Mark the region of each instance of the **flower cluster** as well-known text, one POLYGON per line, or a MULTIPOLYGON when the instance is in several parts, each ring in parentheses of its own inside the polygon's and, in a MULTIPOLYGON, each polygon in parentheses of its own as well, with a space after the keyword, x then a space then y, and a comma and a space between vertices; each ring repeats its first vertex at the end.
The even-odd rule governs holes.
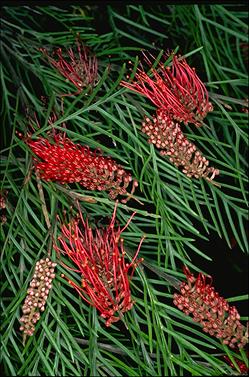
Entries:
MULTIPOLYGON (((209 161, 197 149, 195 145, 189 142, 182 132, 180 127, 179 121, 185 124, 192 123, 199 128, 208 112, 213 110, 212 104, 209 101, 208 93, 204 85, 196 74, 195 69, 190 67, 182 57, 172 54, 172 61, 171 66, 165 67, 165 62, 159 62, 157 69, 151 68, 151 75, 145 73, 143 69, 139 68, 132 83, 122 81, 120 84, 126 87, 149 98, 158 109, 152 121, 146 116, 142 126, 142 132, 146 133, 149 137, 149 143, 153 143, 157 148, 162 149, 161 155, 165 155, 170 156, 170 161, 176 166, 181 166, 183 171, 188 177, 203 178, 212 181, 215 176, 219 174, 219 170, 212 167, 208 167, 209 161)), ((152 63, 149 57, 144 54, 145 60, 150 66, 152 63)), ((165 60, 171 56, 169 54, 165 56, 165 60)))
POLYGON ((91 55, 89 48, 83 45, 81 41, 78 39, 76 40, 77 48, 77 54, 70 47, 66 52, 66 60, 63 56, 61 48, 56 49, 54 54, 58 58, 54 59, 48 55, 48 51, 44 48, 40 48, 40 51, 47 56, 50 63, 67 79, 73 83, 78 90, 77 94, 81 92, 85 88, 90 87, 94 87, 97 83, 98 69, 98 65, 97 60, 95 55, 91 55))
POLYGON ((102 190, 109 191, 109 196, 113 199, 118 195, 132 195, 138 181, 134 180, 131 194, 127 194, 127 188, 132 180, 131 174, 126 172, 122 167, 109 157, 102 156, 97 150, 92 151, 86 146, 75 144, 69 139, 58 134, 54 136, 54 144, 50 143, 47 139, 40 137, 37 141, 29 139, 27 143, 37 157, 34 158, 35 167, 40 173, 41 178, 48 181, 57 181, 61 183, 78 183, 90 190, 102 190), (42 161, 37 160, 38 156, 42 161))
MULTIPOLYGON (((122 81, 120 84, 136 92, 144 95, 153 102, 156 107, 161 109, 174 120, 187 124, 192 123, 198 127, 202 125, 202 121, 206 117, 207 113, 213 110, 212 104, 209 101, 208 93, 204 85, 196 74, 195 69, 190 67, 185 60, 179 56, 172 55, 172 65, 165 67, 165 62, 159 62, 158 69, 151 68, 151 76, 145 73, 143 69, 138 68, 137 72, 135 76, 136 81, 129 83, 122 81)), ((150 59, 144 54, 146 62, 151 65, 150 59)), ((165 56, 165 61, 169 58, 169 54, 165 56)))
POLYGON ((49 258, 39 260, 36 264, 34 274, 29 286, 23 307, 22 306, 23 316, 19 319, 22 324, 20 328, 24 335, 24 343, 27 336, 32 336, 35 330, 35 326, 36 322, 40 319, 41 313, 45 310, 45 306, 48 295, 50 290, 52 286, 52 281, 55 277, 54 270, 56 263, 52 262, 49 258))
POLYGON ((114 227, 117 206, 117 202, 113 214, 109 227, 94 230, 89 226, 88 221, 83 219, 82 213, 80 213, 78 218, 73 220, 67 225, 62 225, 62 235, 59 239, 61 247, 54 246, 58 253, 66 254, 74 263, 78 267, 74 270, 81 274, 81 286, 79 286, 68 278, 69 283, 74 287, 82 298, 91 305, 97 308, 100 312, 102 317, 106 319, 106 327, 122 318, 123 313, 131 309, 133 302, 131 295, 129 283, 129 274, 131 278, 137 265, 141 260, 136 260, 142 240, 133 259, 130 264, 125 262, 125 253, 121 234, 128 225, 135 213, 132 216, 124 228, 114 227))
POLYGON ((195 145, 187 140, 182 131, 179 124, 174 121, 162 110, 158 110, 152 121, 147 116, 142 124, 142 132, 147 134, 149 137, 148 142, 154 144, 157 148, 161 149, 160 154, 169 156, 169 160, 177 167, 181 166, 183 172, 189 177, 201 178, 202 177, 210 181, 217 175, 219 174, 219 170, 209 166, 209 161, 197 149, 195 145))
POLYGON ((229 306, 228 302, 215 291, 214 287, 206 282, 206 278, 201 272, 196 279, 186 266, 184 272, 187 278, 187 283, 183 282, 180 288, 180 294, 174 294, 174 304, 187 315, 192 315, 194 321, 199 322, 203 327, 203 331, 222 340, 222 343, 227 345, 232 348, 238 347, 242 349, 248 341, 248 328, 241 324, 240 320, 240 316, 235 306, 229 306))

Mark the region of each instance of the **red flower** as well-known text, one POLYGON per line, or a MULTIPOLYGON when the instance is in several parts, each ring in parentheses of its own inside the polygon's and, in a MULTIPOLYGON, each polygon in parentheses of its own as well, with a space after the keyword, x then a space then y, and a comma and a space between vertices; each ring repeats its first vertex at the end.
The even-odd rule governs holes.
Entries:
POLYGON ((61 183, 73 183, 77 182, 89 190, 102 190, 109 191, 109 195, 113 200, 118 194, 131 196, 138 184, 136 180, 134 180, 131 194, 128 194, 126 190, 129 184, 132 180, 131 174, 126 172, 122 167, 109 157, 105 157, 96 151, 91 151, 88 146, 82 146, 78 144, 74 144, 70 139, 62 137, 60 134, 54 135, 54 144, 50 143, 47 139, 41 137, 35 141, 30 139, 26 142, 32 150, 42 161, 39 161, 35 156, 34 163, 36 169, 40 171, 40 177, 45 180, 50 181, 57 181, 61 183))
MULTIPOLYGON (((215 176, 219 174, 219 170, 209 166, 209 162, 196 147, 193 143, 189 142, 182 132, 180 125, 164 112, 164 110, 158 110, 152 121, 147 116, 142 125, 142 132, 146 133, 149 137, 148 142, 154 144, 157 148, 161 149, 160 154, 168 156, 171 163, 178 167, 182 167, 182 172, 188 176, 186 177, 204 178, 209 181, 212 181, 215 176)), ((217 185, 217 183, 211 182, 213 183, 217 185)))
POLYGON ((135 262, 143 239, 141 241, 133 259, 130 263, 126 263, 124 258, 125 254, 122 237, 120 238, 121 234, 128 225, 135 214, 133 214, 124 228, 120 230, 120 226, 114 228, 117 205, 116 203, 113 215, 108 228, 92 230, 88 223, 88 220, 85 221, 80 213, 78 219, 74 219, 67 225, 62 225, 62 236, 58 238, 61 244, 61 249, 55 246, 57 252, 65 254, 75 263, 77 267, 74 271, 80 273, 82 278, 82 284, 80 287, 69 279, 69 283, 74 287, 82 298, 91 305, 97 308, 100 312, 102 317, 106 319, 106 326, 110 326, 114 322, 118 321, 126 311, 130 310, 134 303, 131 298, 128 274, 130 269, 130 277, 132 277, 136 266, 141 260, 135 262))
POLYGON ((203 330, 211 335, 221 339, 223 344, 227 344, 231 348, 239 347, 240 348, 244 347, 248 341, 248 328, 241 324, 240 320, 240 316, 235 306, 230 306, 224 298, 219 295, 211 285, 206 282, 206 278, 201 272, 196 279, 188 268, 184 266, 184 272, 187 278, 187 283, 182 283, 180 290, 181 294, 174 294, 174 304, 187 315, 193 314, 193 320, 200 323, 203 327, 203 330))
POLYGON ((54 55, 57 55, 57 60, 49 56, 47 50, 43 48, 39 49, 47 56, 49 61, 63 76, 74 84, 78 90, 77 94, 81 92, 85 88, 89 86, 91 87, 95 86, 97 82, 98 68, 97 60, 95 55, 90 55, 89 48, 85 46, 77 39, 76 43, 77 45, 77 53, 76 55, 71 47, 66 51, 67 58, 63 57, 61 48, 55 49, 54 55))
MULTIPOLYGON (((194 123, 197 127, 201 125, 208 112, 212 111, 213 107, 209 100, 208 93, 204 85, 195 72, 195 69, 190 67, 184 58, 172 54, 172 65, 165 67, 165 62, 160 62, 157 69, 151 68, 152 75, 146 74, 142 67, 135 75, 136 81, 129 83, 122 81, 120 84, 136 92, 144 95, 152 101, 154 105, 163 110, 174 119, 186 124, 190 123, 194 123)), ((153 65, 148 57, 144 54, 146 63, 153 65)), ((170 54, 164 56, 165 61, 169 58, 170 54)))

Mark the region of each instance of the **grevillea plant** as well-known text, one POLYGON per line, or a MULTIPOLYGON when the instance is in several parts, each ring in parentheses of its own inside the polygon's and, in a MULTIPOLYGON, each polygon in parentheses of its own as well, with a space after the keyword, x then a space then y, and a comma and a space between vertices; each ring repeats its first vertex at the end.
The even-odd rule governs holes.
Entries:
POLYGON ((194 321, 198 322, 202 326, 204 331, 217 338, 221 339, 222 343, 227 345, 232 348, 243 348, 248 342, 248 325, 246 328, 240 321, 240 316, 235 306, 230 306, 227 301, 216 292, 214 287, 209 282, 208 284, 207 279, 201 272, 196 279, 186 266, 184 268, 184 272, 187 278, 187 283, 183 282, 180 288, 180 294, 176 293, 174 295, 174 304, 187 315, 192 315, 194 321))
POLYGON ((41 314, 45 309, 45 305, 50 291, 52 287, 52 281, 55 277, 54 271, 56 263, 52 262, 49 258, 39 260, 36 264, 34 273, 28 289, 24 304, 22 308, 23 314, 20 319, 21 325, 20 329, 23 333, 23 340, 24 344, 27 336, 32 336, 35 330, 35 325, 40 318, 41 314))
MULTIPOLYGON (((203 83, 197 75, 194 68, 191 68, 183 57, 172 54, 165 54, 162 61, 161 60, 156 68, 150 68, 151 74, 147 74, 143 68, 138 68, 133 81, 129 82, 122 81, 121 84, 133 91, 146 96, 159 109, 164 110, 166 114, 175 120, 186 124, 193 123, 198 127, 202 125, 202 121, 206 117, 207 113, 213 110, 213 107, 209 100, 208 92, 203 83), (170 66, 165 66, 166 62, 172 56, 172 61, 170 66)), ((143 53, 145 62, 151 67, 153 64, 151 58, 155 61, 154 56, 143 53)))
MULTIPOLYGON (((247 113, 247 65, 248 49, 247 30, 248 9, 239 2, 234 5, 185 5, 184 1, 174 5, 165 1, 159 3, 121 4, 116 2, 93 4, 70 2, 68 7, 28 3, 24 6, 5 6, 1 8, 2 104, 0 182, 1 291, 2 367, 4 376, 94 375, 107 376, 198 376, 233 375, 246 372, 246 347, 238 349, 239 340, 232 349, 221 343, 234 338, 217 338, 216 324, 226 333, 225 321, 234 314, 224 309, 224 317, 211 309, 211 292, 203 287, 211 284, 209 278, 189 282, 182 276, 191 293, 180 292, 179 261, 191 261, 195 280, 198 268, 208 263, 220 274, 229 296, 228 305, 246 304, 246 270, 248 194, 247 185, 247 113), (130 175, 139 181, 139 198, 145 203, 143 208, 132 200, 116 209, 121 230, 116 221, 110 226, 115 200, 129 197, 134 180, 126 187, 124 196, 115 196, 130 175), (52 280, 52 289, 43 285, 41 263, 33 278, 36 262, 48 256, 51 262, 55 261, 67 279, 52 280), (191 310, 201 313, 194 305, 205 301, 205 297, 210 300, 202 305, 206 316, 210 315, 214 335, 201 331, 206 326, 192 320, 191 310), (123 77, 126 61, 133 60, 139 48, 147 48, 156 58, 146 53, 138 70, 134 69, 130 79, 123 77), (85 226, 79 216, 69 222, 62 214, 71 214, 79 199, 85 226), (84 136, 89 137, 89 147, 93 146, 97 138, 103 140, 103 155, 85 146, 84 136), (186 314, 173 304, 173 292, 190 301, 178 303, 190 313, 186 314), (166 47, 180 48, 182 55, 167 53, 158 55, 159 50, 166 47), (140 237, 145 231, 148 237, 134 260, 140 237), (115 169, 104 160, 108 155, 122 166, 115 169), (137 214, 127 228, 119 234, 135 209, 137 214), (37 120, 24 119, 27 106, 31 117, 37 111, 37 120), (22 140, 15 138, 16 127, 26 135, 22 140), (68 94, 79 93, 78 97, 63 97, 62 107, 59 94, 68 94), (98 220, 101 215, 108 219, 100 229, 98 220), (48 97, 45 107, 39 97, 42 93, 48 97), (208 182, 219 181, 221 190, 208 182), (52 250, 53 241, 57 243, 58 251, 52 250), (83 43, 74 37, 79 31, 83 43), (146 260, 136 267, 142 255, 146 260), (122 79, 128 82, 119 87, 122 79), (84 95, 92 91, 88 99, 84 95)), ((232 330, 236 332, 240 327, 235 320, 232 330)), ((236 320, 245 325, 244 318, 236 320)))
MULTIPOLYGON (((135 213, 130 218, 124 228, 120 229, 120 226, 115 226, 115 221, 117 206, 117 201, 115 207, 110 224, 104 228, 97 228, 93 230, 89 225, 88 220, 85 221, 80 211, 78 218, 73 219, 69 224, 62 224, 61 229, 62 235, 58 238, 61 246, 54 245, 58 254, 63 254, 73 261, 76 266, 73 270, 81 275, 81 286, 66 277, 69 282, 77 291, 83 300, 96 308, 106 320, 105 325, 109 326, 113 323, 119 321, 122 317, 124 313, 132 308, 134 302, 131 297, 130 285, 129 281, 132 277, 136 267, 143 259, 137 260, 137 256, 143 239, 142 238, 137 250, 131 262, 126 262, 125 258, 124 241, 121 237, 122 232, 126 229, 135 213)), ((72 268, 65 266, 71 270, 72 268)))
POLYGON ((100 190, 108 191, 111 199, 115 199, 117 195, 126 195, 129 197, 122 202, 127 201, 132 195, 138 184, 136 180, 133 180, 132 190, 130 194, 127 193, 127 188, 132 180, 131 174, 127 172, 111 158, 102 156, 101 151, 97 150, 91 151, 89 147, 75 144, 69 139, 60 134, 54 134, 52 142, 45 138, 39 137, 37 140, 27 139, 27 143, 35 155, 34 160, 35 169, 39 171, 41 179, 48 181, 56 181, 63 184, 68 183, 78 183, 89 190, 100 190))
MULTIPOLYGON (((179 124, 164 112, 164 110, 158 110, 152 120, 146 116, 142 125, 142 132, 149 136, 148 142, 153 144, 160 149, 160 154, 168 156, 171 163, 178 167, 181 167, 183 172, 187 177, 204 178, 209 181, 213 180, 215 176, 219 174, 219 170, 209 166, 209 162, 196 147, 193 143, 189 142, 187 138, 184 135, 179 124)), ((217 183, 211 182, 217 185, 217 183)))
POLYGON ((73 83, 78 90, 75 94, 79 94, 82 90, 88 87, 92 88, 97 84, 98 70, 98 64, 97 59, 95 55, 91 53, 89 47, 83 45, 78 37, 76 40, 76 53, 73 48, 69 48, 63 53, 61 48, 56 49, 53 54, 56 58, 51 57, 48 52, 46 48, 40 48, 40 50, 47 57, 49 62, 58 70, 60 74, 73 83))

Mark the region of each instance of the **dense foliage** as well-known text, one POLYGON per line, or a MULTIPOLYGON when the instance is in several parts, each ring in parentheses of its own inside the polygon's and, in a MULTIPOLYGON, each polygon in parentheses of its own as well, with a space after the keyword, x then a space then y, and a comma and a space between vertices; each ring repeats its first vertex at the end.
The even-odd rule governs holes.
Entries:
MULTIPOLYGON (((1 112, 2 117, 1 136, 2 143, 1 174, 1 236, 3 243, 1 258, 2 301, 2 344, 1 357, 5 375, 46 375, 137 376, 228 375, 242 373, 239 364, 247 364, 246 349, 236 352, 208 334, 173 304, 173 296, 180 281, 185 281, 182 266, 188 266, 192 271, 213 274, 213 285, 218 275, 223 274, 224 286, 232 284, 225 268, 229 257, 235 265, 236 254, 242 258, 241 276, 246 273, 245 256, 248 251, 247 227, 248 215, 247 159, 248 143, 246 103, 248 79, 248 12, 244 6, 218 5, 112 5, 55 7, 57 6, 3 6, 1 41, 2 56, 1 83, 3 90, 1 112), (51 112, 58 114, 52 121, 54 130, 63 132, 74 143, 88 146, 92 149, 100 148, 104 156, 109 156, 139 183, 132 198, 125 203, 119 202, 116 217, 122 229, 135 210, 136 214, 122 234, 125 250, 131 261, 143 236, 146 235, 138 255, 145 260, 137 266, 130 284, 131 295, 136 304, 119 321, 107 327, 96 309, 83 300, 62 275, 67 275, 80 285, 80 275, 65 268, 69 263, 65 255, 58 256, 53 245, 61 234, 58 217, 67 221, 77 214, 79 204, 83 215, 94 228, 109 223, 115 204, 106 191, 91 191, 77 183, 62 184, 53 181, 47 182, 34 172, 32 154, 26 139, 32 130, 32 139, 47 138, 51 128, 51 112), (184 56, 205 84, 214 110, 205 117, 203 126, 196 128, 192 123, 184 126, 183 133, 221 173, 215 179, 221 187, 203 179, 189 178, 155 147, 141 131, 144 116, 151 118, 155 112, 155 106, 143 96, 121 86, 121 81, 135 76, 141 55, 141 49, 147 49, 159 60, 164 51, 173 50, 184 56), (76 44, 77 34, 96 56, 98 63, 98 76, 92 86, 87 85, 76 95, 60 97, 62 93, 74 94, 76 88, 49 61, 43 49, 51 56, 55 48, 68 49, 76 44), (57 264, 52 288, 33 335, 23 344, 20 328, 21 309, 37 262, 48 255, 57 264), (218 258, 219 250, 210 241, 214 237, 221 238, 230 249, 222 262, 218 258), (41 96, 47 97, 46 106, 41 96)), ((233 290, 220 293, 237 306, 248 298, 245 289, 233 296, 233 290)), ((242 323, 247 320, 246 313, 242 312, 242 323)))

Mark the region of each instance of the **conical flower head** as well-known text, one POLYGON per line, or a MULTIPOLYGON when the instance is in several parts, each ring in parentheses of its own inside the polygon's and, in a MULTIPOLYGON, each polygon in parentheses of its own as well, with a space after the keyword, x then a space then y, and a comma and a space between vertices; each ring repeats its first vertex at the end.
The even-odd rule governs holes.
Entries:
POLYGON ((81 92, 85 88, 90 87, 94 87, 97 83, 98 69, 98 65, 96 56, 90 53, 89 47, 83 45, 81 41, 78 38, 76 41, 76 53, 74 48, 69 48, 64 54, 61 48, 56 49, 53 54, 56 57, 54 58, 48 55, 48 51, 44 48, 40 48, 43 54, 47 56, 49 61, 59 72, 63 76, 74 84, 78 90, 77 94, 81 92))
POLYGON ((171 163, 172 163, 177 167, 181 167, 183 172, 187 177, 191 178, 193 177, 198 179, 203 178, 215 184, 213 181, 214 177, 219 174, 219 170, 209 166, 209 162, 196 147, 196 146, 187 139, 184 135, 179 124, 166 113, 162 110, 158 110, 152 120, 146 116, 142 125, 142 132, 149 136, 148 142, 154 144, 157 148, 161 149, 160 154, 168 156, 171 163))
POLYGON ((23 333, 23 342, 24 344, 27 336, 32 336, 35 330, 35 324, 39 321, 41 314, 45 309, 46 301, 48 297, 50 291, 52 287, 52 282, 55 277, 54 271, 56 263, 52 262, 49 258, 39 260, 36 264, 34 273, 28 289, 26 298, 22 308, 23 316, 19 319, 22 324, 20 329, 23 333))
POLYGON ((108 227, 94 230, 88 225, 88 220, 84 220, 81 212, 77 219, 73 219, 68 225, 62 225, 61 229, 62 235, 59 239, 61 248, 54 246, 58 253, 64 254, 72 260, 76 266, 75 271, 81 275, 81 287, 68 279, 69 283, 73 286, 84 300, 97 309, 106 320, 106 326, 110 326, 114 322, 118 321, 122 317, 123 313, 131 309, 133 303, 131 296, 129 281, 133 274, 136 266, 140 261, 136 260, 142 240, 134 257, 131 263, 125 262, 125 253, 121 234, 128 225, 134 215, 134 213, 123 229, 118 226, 114 228, 117 205, 116 205, 111 221, 108 227))
POLYGON ((245 346, 248 342, 248 328, 241 324, 240 320, 240 316, 235 306, 230 306, 226 300, 217 293, 212 285, 208 283, 206 278, 201 272, 196 279, 188 268, 184 266, 184 271, 187 278, 187 283, 182 283, 180 290, 180 294, 174 294, 174 304, 187 315, 192 315, 194 321, 199 322, 202 326, 204 331, 211 335, 221 339, 223 344, 225 344, 232 348, 236 347, 241 348, 245 346))
MULTIPOLYGON (((118 195, 129 195, 126 190, 132 179, 131 174, 126 172, 122 167, 109 157, 102 156, 100 151, 91 151, 88 146, 82 146, 78 144, 74 144, 70 139, 66 138, 57 133, 54 137, 54 144, 47 139, 41 137, 37 140, 28 139, 27 143, 36 156, 34 160, 35 167, 40 173, 41 178, 48 181, 56 181, 62 183, 78 183, 90 190, 104 190, 109 192, 109 196, 113 199, 118 195)), ((134 180, 131 195, 137 185, 137 181, 134 180)))
MULTIPOLYGON (((209 101, 208 93, 204 85, 197 75, 194 68, 191 68, 185 60, 179 56, 172 54, 172 62, 171 66, 165 66, 166 60, 169 58, 170 54, 164 56, 165 63, 161 61, 156 68, 150 68, 151 74, 147 74, 143 68, 138 68, 134 81, 130 83, 122 81, 120 84, 136 92, 144 95, 153 102, 153 104, 166 113, 175 120, 186 124, 193 123, 198 127, 202 125, 203 120, 209 112, 213 109, 212 105, 209 101)), ((148 55, 144 54, 145 60, 151 67, 153 65, 148 55)), ((151 55, 154 60, 156 59, 151 55)))

